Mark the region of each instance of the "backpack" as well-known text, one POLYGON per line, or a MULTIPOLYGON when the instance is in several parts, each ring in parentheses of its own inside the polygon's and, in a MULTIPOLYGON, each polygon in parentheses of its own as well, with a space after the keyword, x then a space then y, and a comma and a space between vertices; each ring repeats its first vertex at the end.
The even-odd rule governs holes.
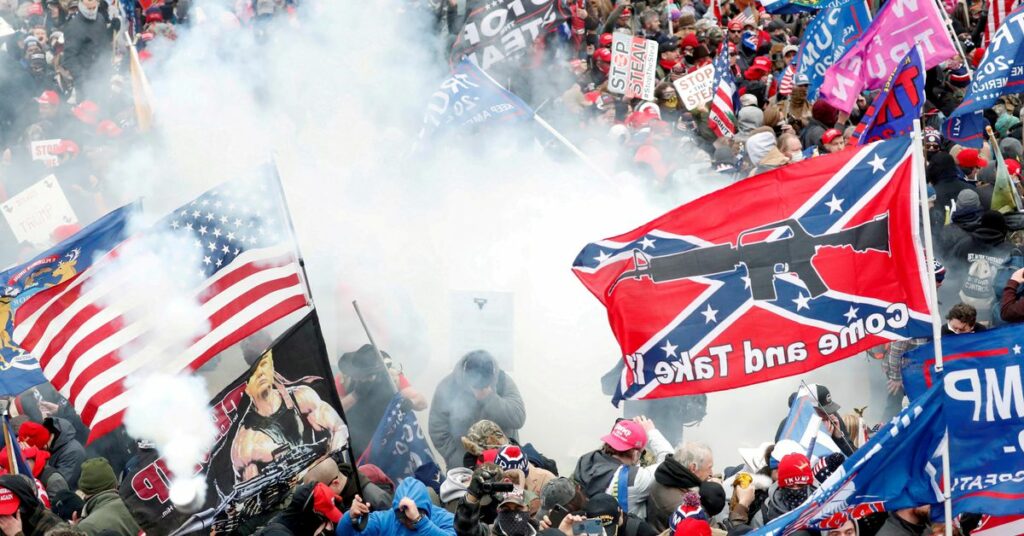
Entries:
MULTIPOLYGON (((1007 324, 1001 317, 1001 300, 1002 292, 1013 273, 1019 269, 1024 268, 1024 252, 1019 248, 1014 247, 1009 256, 999 268, 993 281, 991 291, 994 298, 991 315, 992 321, 992 327, 1007 324)), ((1020 299, 1024 292, 1024 285, 1020 285, 1017 290, 1016 298, 1020 299)))
POLYGON ((994 307, 998 306, 999 301, 992 289, 996 283, 1000 270, 1007 260, 982 254, 971 254, 968 258, 970 263, 959 293, 960 301, 974 307, 977 312, 977 322, 987 326, 992 324, 994 307))

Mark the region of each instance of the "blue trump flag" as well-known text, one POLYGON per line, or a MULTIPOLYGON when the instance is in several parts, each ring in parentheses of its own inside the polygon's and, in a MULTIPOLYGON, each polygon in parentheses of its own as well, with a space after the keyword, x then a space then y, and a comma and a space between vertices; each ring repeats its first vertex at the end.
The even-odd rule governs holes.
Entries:
POLYGON ((377 466, 390 478, 396 482, 415 473, 417 469, 425 464, 434 462, 432 455, 423 435, 414 411, 403 408, 404 398, 399 394, 395 394, 388 406, 368 446, 359 458, 357 465, 372 464, 377 466))
POLYGON ((40 291, 62 283, 88 268, 98 257, 106 253, 127 236, 128 217, 137 205, 131 204, 109 213, 70 238, 48 250, 28 263, 0 272, 0 323, 4 324, 0 335, 0 396, 13 396, 47 381, 40 368, 38 360, 19 347, 13 340, 14 311, 32 295, 40 291))
POLYGON ((457 130, 466 129, 475 125, 500 122, 511 122, 532 118, 533 110, 517 96, 500 86, 478 67, 467 59, 460 62, 453 70, 449 77, 442 82, 440 87, 429 99, 424 119, 424 127, 420 135, 421 139, 444 131, 450 128, 457 130))
POLYGON ((796 451, 805 454, 813 464, 819 459, 841 451, 824 427, 823 421, 816 409, 814 400, 802 387, 800 393, 794 400, 773 453, 773 458, 781 459, 782 454, 796 451), (777 457, 774 452, 779 452, 777 457))
POLYGON ((943 126, 943 136, 959 145, 975 148, 982 148, 985 136, 984 128, 988 124, 983 115, 983 111, 994 106, 1000 96, 1010 93, 1018 93, 1024 90, 1024 48, 1021 43, 1024 38, 1024 5, 1021 5, 1008 16, 995 32, 980 64, 974 71, 970 86, 959 107, 952 113, 943 126))
POLYGON ((916 390, 927 386, 929 393, 936 389, 942 390, 945 421, 949 431, 951 469, 951 490, 954 514, 976 512, 1002 516, 1024 514, 1024 397, 1021 368, 1024 357, 1024 324, 1011 325, 980 333, 943 337, 944 371, 940 382, 935 372, 933 347, 928 345, 911 352, 903 374, 908 389, 916 390))
POLYGON ((816 100, 827 70, 833 63, 844 55, 847 49, 855 43, 871 23, 871 16, 865 0, 847 0, 830 3, 815 16, 805 29, 797 60, 796 84, 808 84, 808 101, 816 100))
POLYGON ((837 529, 851 519, 858 519, 874 513, 942 502, 942 494, 938 485, 941 466, 935 455, 943 440, 945 422, 942 418, 942 392, 936 387, 913 403, 879 431, 836 470, 811 497, 797 508, 777 518, 765 526, 752 533, 759 536, 789 534, 801 529, 822 530, 837 529))
POLYGON ((760 4, 764 7, 767 12, 773 14, 792 14, 806 12, 814 12, 822 8, 827 3, 827 0, 759 0, 760 4))
POLYGON ((910 133, 913 129, 913 122, 921 117, 925 100, 925 63, 919 47, 915 45, 900 62, 866 112, 856 130, 859 144, 865 144, 910 133))

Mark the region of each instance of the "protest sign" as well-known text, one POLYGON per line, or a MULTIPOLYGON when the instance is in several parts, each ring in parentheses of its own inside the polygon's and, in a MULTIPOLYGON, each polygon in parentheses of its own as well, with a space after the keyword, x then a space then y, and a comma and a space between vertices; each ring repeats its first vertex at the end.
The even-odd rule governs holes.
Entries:
POLYGON ((654 101, 655 76, 658 54, 658 44, 654 41, 632 36, 620 32, 613 35, 612 50, 612 58, 608 80, 608 88, 610 92, 623 95, 627 98, 634 98, 638 97, 648 101, 654 101))
POLYGON ((680 100, 688 110, 693 110, 707 104, 713 96, 714 67, 711 63, 677 79, 673 83, 680 100))
POLYGON ((11 198, 0 206, 0 209, 18 241, 41 245, 50 245, 53 231, 58 227, 77 223, 78 219, 55 176, 49 175, 11 198))
POLYGON ((62 140, 58 139, 39 140, 31 142, 31 147, 32 160, 37 161, 42 161, 48 167, 56 167, 59 162, 57 156, 53 154, 54 149, 59 146, 62 140))

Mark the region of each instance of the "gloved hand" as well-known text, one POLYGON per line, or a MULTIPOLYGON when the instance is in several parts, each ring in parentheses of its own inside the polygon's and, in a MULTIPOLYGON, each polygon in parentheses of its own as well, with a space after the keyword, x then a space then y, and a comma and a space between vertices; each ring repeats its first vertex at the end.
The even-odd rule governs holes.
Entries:
POLYGON ((490 494, 487 485, 496 481, 502 476, 500 474, 496 474, 489 468, 485 466, 475 470, 472 476, 469 484, 467 488, 467 492, 474 500, 478 500, 490 494))
POLYGON ((313 491, 314 502, 313 507, 314 511, 319 514, 330 520, 333 524, 337 525, 343 516, 335 501, 340 499, 328 486, 322 483, 317 483, 313 491))

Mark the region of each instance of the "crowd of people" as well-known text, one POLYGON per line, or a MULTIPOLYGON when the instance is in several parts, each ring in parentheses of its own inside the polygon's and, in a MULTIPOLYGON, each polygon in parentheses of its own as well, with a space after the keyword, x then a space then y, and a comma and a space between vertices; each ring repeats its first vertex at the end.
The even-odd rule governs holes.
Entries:
MULTIPOLYGON (((333 529, 339 536, 487 536, 624 536, 745 534, 795 508, 868 438, 873 428, 857 413, 843 414, 822 385, 813 392, 829 432, 842 450, 813 464, 802 452, 778 452, 774 444, 743 460, 682 438, 682 424, 703 418, 703 397, 632 406, 566 475, 534 445, 551 448, 542 438, 520 437, 528 415, 515 381, 485 350, 465 355, 428 400, 391 362, 366 347, 340 356, 338 388, 357 453, 365 449, 394 391, 402 394, 408 409, 428 412, 428 436, 446 473, 441 481, 408 477, 396 483, 369 467, 322 460, 303 474, 287 502, 258 531, 263 534, 307 535, 333 529)), ((876 93, 865 91, 848 114, 821 100, 808 101, 807 86, 780 87, 812 15, 771 15, 739 0, 722 3, 720 20, 704 1, 572 0, 566 28, 543 37, 547 50, 523 59, 545 58, 545 89, 523 94, 530 102, 552 96, 551 121, 585 150, 612 142, 619 152, 615 170, 631 170, 660 187, 684 184, 696 174, 737 180, 817 156, 850 150, 852 133, 876 93), (734 134, 716 135, 709 126, 707 105, 686 109, 672 82, 711 62, 726 53, 739 92, 734 134), (628 99, 607 90, 614 32, 643 37, 658 42, 657 83, 653 102, 628 99)), ((147 139, 129 83, 134 53, 144 67, 151 56, 146 45, 155 40, 175 40, 178 28, 191 22, 186 1, 0 0, 0 201, 11 199, 47 175, 54 175, 83 222, 109 211, 106 177, 111 155, 147 139)), ((965 54, 928 70, 923 121, 936 278, 948 337, 1024 320, 1024 219, 1019 214, 991 210, 998 149, 1015 186, 1021 175, 1023 106, 1012 94, 986 113, 998 141, 979 150, 954 146, 937 129, 959 103, 983 52, 980 43, 986 20, 984 1, 949 4, 952 26, 965 54)), ((135 535, 141 531, 118 491, 132 449, 85 447, 81 423, 53 408, 41 414, 29 411, 11 421, 32 475, 0 475, 0 530, 7 536, 135 535)), ((926 506, 867 516, 829 532, 835 535, 918 536, 940 530, 926 506)), ((928 341, 909 339, 876 350, 889 398, 880 423, 903 408, 902 359, 905 352, 928 341)), ((234 25, 257 28, 267 18, 290 13, 296 6, 281 1, 255 0, 235 5, 234 25)), ((444 31, 457 36, 471 9, 455 9, 455 1, 439 5, 444 31)), ((3 229, 0 247, 22 260, 33 249, 3 229)), ((962 515, 955 530, 968 535, 977 519, 962 515)), ((77 230, 70 226, 53 231, 55 241, 77 230)))

